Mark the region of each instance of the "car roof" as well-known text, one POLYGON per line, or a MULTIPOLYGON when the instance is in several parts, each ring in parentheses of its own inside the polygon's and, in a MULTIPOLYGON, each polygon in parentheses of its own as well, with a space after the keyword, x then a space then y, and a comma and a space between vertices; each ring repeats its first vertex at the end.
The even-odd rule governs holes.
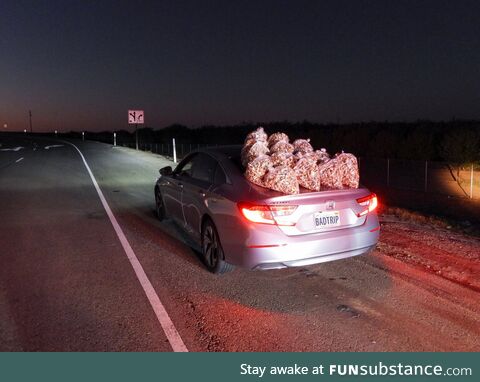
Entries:
POLYGON ((206 152, 212 154, 216 157, 219 153, 221 156, 225 156, 230 159, 235 158, 240 156, 241 152, 242 145, 224 145, 222 146, 209 147, 196 150, 199 152, 206 152))

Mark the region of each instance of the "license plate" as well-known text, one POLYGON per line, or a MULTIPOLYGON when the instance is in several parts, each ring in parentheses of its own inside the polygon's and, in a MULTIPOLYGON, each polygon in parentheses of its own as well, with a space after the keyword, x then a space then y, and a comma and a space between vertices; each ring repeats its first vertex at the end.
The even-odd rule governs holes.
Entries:
POLYGON ((325 211, 323 212, 318 212, 314 214, 314 220, 315 228, 320 228, 320 229, 333 227, 340 226, 341 222, 340 221, 340 212, 338 211, 325 211))

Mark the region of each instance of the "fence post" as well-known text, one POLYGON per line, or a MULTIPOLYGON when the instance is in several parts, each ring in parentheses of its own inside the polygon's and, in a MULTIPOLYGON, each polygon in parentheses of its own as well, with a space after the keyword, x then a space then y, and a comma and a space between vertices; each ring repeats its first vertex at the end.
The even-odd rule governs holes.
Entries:
POLYGON ((390 161, 388 157, 387 159, 387 187, 389 187, 390 183, 390 161))
POLYGON ((470 198, 473 199, 473 187, 474 171, 474 166, 472 163, 471 170, 471 177, 470 182, 471 180, 470 189, 470 198))
POLYGON ((176 148, 175 138, 172 138, 173 152, 173 159, 174 163, 177 163, 176 148))
POLYGON ((424 189, 425 193, 427 192, 428 182, 428 162, 426 159, 425 164, 425 184, 424 189))

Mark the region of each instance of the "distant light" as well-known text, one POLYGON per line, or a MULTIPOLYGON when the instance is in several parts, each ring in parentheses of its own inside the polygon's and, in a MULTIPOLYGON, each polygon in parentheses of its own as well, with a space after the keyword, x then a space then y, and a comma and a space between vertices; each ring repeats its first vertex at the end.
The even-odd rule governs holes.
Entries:
POLYGON ((5 123, 3 126, 5 129, 9 126, 5 123))
POLYGON ((24 133, 28 132, 26 131, 28 130, 24 129, 24 133))

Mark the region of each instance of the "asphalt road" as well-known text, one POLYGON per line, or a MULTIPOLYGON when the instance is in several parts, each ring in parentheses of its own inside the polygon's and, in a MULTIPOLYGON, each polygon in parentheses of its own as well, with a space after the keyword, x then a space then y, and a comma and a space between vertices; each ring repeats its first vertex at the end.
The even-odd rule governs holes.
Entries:
MULTIPOLYGON (((191 351, 471 351, 480 349, 480 322, 479 291, 469 284, 445 277, 395 255, 402 252, 404 244, 391 232, 372 255, 303 268, 262 272, 239 269, 220 277, 208 273, 180 229, 170 222, 157 222, 154 213, 153 186, 160 167, 169 164, 167 160, 158 156, 94 142, 74 142, 83 153, 124 234, 185 345, 191 351)), ((0 136, 0 350, 53 351, 172 351, 171 346, 102 204, 79 154, 73 147, 54 139, 0 136)), ((476 242, 463 243, 459 238, 459 246, 470 246, 475 267, 480 256, 476 242)), ((424 247, 418 246, 419 253, 433 251, 435 246, 422 239, 424 247)), ((432 238, 443 233, 426 231, 420 226, 413 229, 432 238)))

